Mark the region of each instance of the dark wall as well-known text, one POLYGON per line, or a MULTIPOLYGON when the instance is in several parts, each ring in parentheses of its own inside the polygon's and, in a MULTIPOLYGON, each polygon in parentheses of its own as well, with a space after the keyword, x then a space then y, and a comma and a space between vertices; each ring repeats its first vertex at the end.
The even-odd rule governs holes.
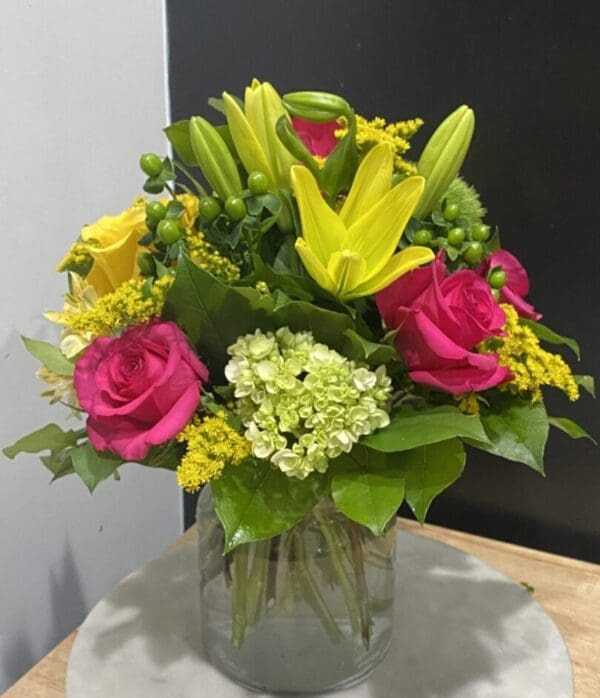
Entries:
MULTIPOLYGON (((600 2, 436 0, 327 0, 318 1, 278 0, 171 0, 168 4, 171 103, 173 120, 197 113, 218 117, 205 102, 225 89, 240 94, 253 76, 272 81, 281 92, 298 89, 320 89, 341 93, 365 116, 379 115, 392 119, 422 116, 427 124, 415 144, 416 154, 436 123, 463 101, 475 108, 478 125, 463 175, 476 184, 489 211, 488 221, 500 226, 505 246, 518 256, 529 271, 532 284, 531 299, 553 329, 580 339, 584 358, 576 371, 600 376, 599 339, 600 166, 600 94, 598 90, 600 19, 600 2)), ((598 451, 589 442, 573 442, 555 432, 548 447, 546 480, 524 466, 472 452, 464 477, 433 504, 429 521, 600 562, 600 472, 598 451)), ((550 413, 573 416, 598 435, 598 407, 586 396, 574 408, 558 395, 547 400, 550 413)))

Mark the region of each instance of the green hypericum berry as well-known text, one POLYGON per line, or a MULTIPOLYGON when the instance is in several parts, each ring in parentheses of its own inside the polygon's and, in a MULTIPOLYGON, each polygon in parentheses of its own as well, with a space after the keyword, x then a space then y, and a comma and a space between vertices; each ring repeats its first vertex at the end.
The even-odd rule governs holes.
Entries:
POLYGON ((431 232, 425 229, 421 229, 416 231, 413 236, 413 240, 416 245, 427 245, 432 239, 431 232))
POLYGON ((239 221, 245 216, 247 211, 246 206, 243 200, 239 197, 232 196, 228 197, 225 203, 225 210, 228 216, 234 221, 239 221))
POLYGON ((497 302, 499 302, 501 297, 500 295, 500 291, 498 289, 494 288, 492 288, 491 291, 492 295, 497 302))
POLYGON ((161 202, 157 201, 150 201, 146 206, 146 216, 150 219, 156 223, 164 218, 166 214, 166 208, 161 202))
POLYGON ((200 199, 199 206, 199 214, 202 219, 208 222, 211 222, 217 218, 221 211, 221 207, 218 201, 214 197, 206 196, 200 199))
POLYGON ((264 194, 268 192, 269 185, 269 181, 267 176, 263 173, 257 170, 251 172, 249 176, 247 181, 248 187, 252 193, 259 195, 264 194))
POLYGON ((164 187, 164 183, 160 179, 156 178, 151 178, 146 181, 143 187, 144 191, 151 194, 159 194, 163 191, 164 187))
POLYGON ((173 244, 181 238, 182 232, 180 227, 176 221, 172 219, 162 219, 157 226, 157 234, 161 241, 167 245, 173 244))
POLYGON ((463 258, 468 264, 473 265, 479 262, 483 256, 484 250, 483 246, 479 241, 471 242, 463 254, 463 258))
POLYGON ((449 221, 453 221, 457 219, 460 214, 460 210, 458 205, 453 203, 447 203, 444 208, 443 213, 445 219, 449 221))
POLYGON ((490 285, 493 289, 498 289, 502 288, 505 284, 507 279, 506 274, 503 270, 499 269, 495 269, 489 276, 488 281, 490 285))
POLYGON ((471 232, 471 239, 474 241, 482 242, 487 240, 490 236, 491 230, 490 226, 483 223, 477 223, 472 226, 471 232))
POLYGON ((464 228, 456 227, 449 230, 447 237, 448 241, 452 246, 459 247, 463 242, 465 238, 465 233, 464 228))
POLYGON ((143 172, 150 177, 156 177, 161 173, 163 164, 160 157, 153 153, 145 153, 140 158, 139 165, 143 172))
POLYGON ((155 270, 155 266, 153 256, 149 253, 141 253, 137 258, 137 264, 140 271, 142 275, 147 276, 152 276, 155 270))

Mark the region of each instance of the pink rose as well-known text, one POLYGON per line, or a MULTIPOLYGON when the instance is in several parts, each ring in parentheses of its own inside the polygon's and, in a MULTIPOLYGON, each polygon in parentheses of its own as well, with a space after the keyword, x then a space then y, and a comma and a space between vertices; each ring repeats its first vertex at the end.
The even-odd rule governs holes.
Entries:
POLYGON ((335 121, 320 123, 313 122, 294 117, 292 120, 293 125, 298 135, 312 155, 316 155, 322 157, 327 157, 336 146, 338 142, 334 132, 340 128, 339 122, 335 121))
POLYGON ((97 451, 109 450, 127 460, 136 461, 145 458, 151 446, 161 444, 176 436, 191 419, 200 402, 200 387, 209 377, 208 370, 195 354, 184 334, 174 322, 151 322, 144 325, 132 326, 119 337, 99 337, 91 344, 76 364, 74 382, 80 404, 88 414, 87 431, 91 443, 97 451))
POLYGON ((502 301, 513 305, 521 317, 538 320, 543 316, 536 311, 533 306, 526 302, 524 298, 529 292, 529 281, 527 273, 516 257, 504 250, 498 250, 489 255, 477 270, 485 279, 490 270, 500 266, 506 275, 506 282, 500 291, 500 297, 502 301))
POLYGON ((501 334, 506 315, 493 298, 488 282, 472 270, 461 270, 447 277, 443 252, 431 265, 408 273, 376 295, 377 306, 387 328, 391 330, 398 329, 394 343, 406 362, 411 380, 454 394, 458 394, 489 389, 510 379, 511 375, 508 369, 499 365, 497 355, 473 352, 477 344, 492 336, 501 334))

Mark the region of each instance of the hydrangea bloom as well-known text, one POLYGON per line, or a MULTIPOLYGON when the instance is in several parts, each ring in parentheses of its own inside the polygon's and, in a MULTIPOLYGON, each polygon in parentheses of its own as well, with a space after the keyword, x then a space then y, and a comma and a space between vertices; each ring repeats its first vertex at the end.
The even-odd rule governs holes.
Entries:
POLYGON ((323 344, 316 342, 310 332, 292 333, 286 326, 274 334, 260 331, 241 337, 228 349, 231 359, 225 369, 226 378, 234 386, 236 403, 255 457, 269 460, 287 475, 303 479, 313 471, 326 472, 328 460, 350 451, 359 438, 390 424, 385 407, 391 392, 391 382, 383 366, 371 371, 365 366, 346 358, 323 344))

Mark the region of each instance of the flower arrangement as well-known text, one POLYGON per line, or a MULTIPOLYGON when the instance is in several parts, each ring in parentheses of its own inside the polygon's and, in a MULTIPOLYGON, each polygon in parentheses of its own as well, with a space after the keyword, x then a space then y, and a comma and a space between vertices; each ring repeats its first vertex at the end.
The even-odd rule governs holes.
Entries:
MULTIPOLYGON (((55 480, 76 472, 91 491, 128 461, 174 470, 179 484, 190 493, 210 483, 228 554, 242 544, 268 539, 294 529, 321 500, 331 501, 352 522, 381 537, 405 499, 422 523, 433 499, 463 473, 466 444, 542 471, 544 447, 551 425, 577 439, 588 434, 570 419, 547 415, 541 390, 550 385, 576 401, 582 390, 595 391, 592 377, 574 374, 564 359, 541 344, 565 345, 578 354, 577 343, 547 328, 528 300, 529 276, 515 256, 501 246, 499 229, 485 222, 486 211, 476 190, 459 175, 474 129, 474 111, 462 105, 439 125, 416 160, 409 159, 411 137, 424 125, 417 117, 395 123, 362 117, 340 96, 318 92, 294 92, 281 97, 269 83, 253 81, 242 100, 227 93, 209 102, 223 116, 218 127, 198 115, 165 128, 175 157, 141 156, 145 193, 130 208, 85 227, 57 268, 67 274, 68 290, 62 310, 45 315, 63 328, 58 346, 27 338, 24 345, 41 364, 38 375, 46 384, 44 395, 86 418, 85 427, 67 431, 51 423, 3 450, 11 459, 21 452, 38 453, 55 480)), ((343 530, 326 533, 353 543, 343 530)), ((357 624, 368 641, 368 620, 357 624)), ((238 624, 234 634, 239 642, 244 630, 238 624)), ((354 592, 362 592, 359 574, 354 592)))

